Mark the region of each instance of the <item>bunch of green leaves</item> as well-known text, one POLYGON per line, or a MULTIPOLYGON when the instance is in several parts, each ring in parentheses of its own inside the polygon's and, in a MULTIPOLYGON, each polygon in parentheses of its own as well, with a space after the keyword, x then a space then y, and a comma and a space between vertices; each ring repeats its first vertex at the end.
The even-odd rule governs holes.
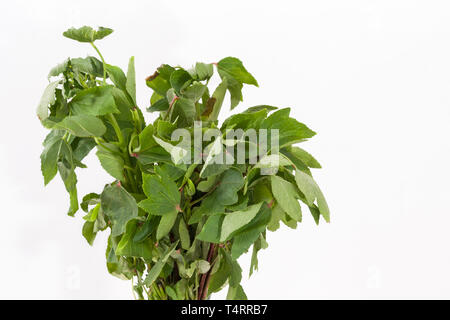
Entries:
POLYGON ((80 207, 85 213, 82 234, 91 246, 98 232, 109 230, 106 258, 107 269, 112 275, 133 281, 133 291, 138 299, 204 299, 228 285, 228 299, 247 299, 241 284, 242 270, 237 259, 246 252, 252 249, 250 275, 258 266, 258 251, 267 247, 267 231, 276 231, 282 223, 293 229, 303 220, 301 204, 309 210, 318 225, 321 216, 327 223, 330 218, 328 206, 320 189, 312 177, 311 168, 320 168, 320 164, 308 152, 295 145, 316 135, 307 126, 290 117, 290 108, 279 109, 266 105, 251 107, 228 118, 219 125, 218 118, 228 92, 232 110, 242 101, 243 84, 259 85, 238 58, 228 57, 216 63, 197 63, 190 69, 162 64, 145 82, 153 91, 147 111, 159 113, 154 123, 146 123, 136 100, 136 86, 134 58, 130 58, 126 72, 119 67, 106 63, 95 43, 113 32, 107 28, 94 29, 87 26, 63 32, 67 38, 90 44, 99 57, 69 58, 49 71, 49 83, 36 110, 41 123, 51 131, 44 140, 41 164, 44 183, 48 184, 59 171, 70 198, 69 215, 73 216, 80 207), (211 160, 218 150, 224 150, 226 146, 242 143, 250 149, 249 142, 226 140, 225 135, 230 129, 279 130, 279 153, 269 147, 256 164, 247 151, 244 163, 218 164, 211 160), (94 148, 101 165, 113 180, 97 193, 89 193, 80 200, 77 194, 76 168, 86 168, 82 161, 94 148), (213 127, 223 133, 213 141, 202 141, 202 145, 180 147, 170 139, 175 129, 182 128, 194 136, 196 121, 201 121, 201 133, 213 127), (206 160, 202 163, 179 161, 193 156, 200 151, 206 160), (209 88, 209 83, 217 70, 219 83, 212 92, 209 88), (273 175, 262 174, 263 169, 273 169, 273 175))

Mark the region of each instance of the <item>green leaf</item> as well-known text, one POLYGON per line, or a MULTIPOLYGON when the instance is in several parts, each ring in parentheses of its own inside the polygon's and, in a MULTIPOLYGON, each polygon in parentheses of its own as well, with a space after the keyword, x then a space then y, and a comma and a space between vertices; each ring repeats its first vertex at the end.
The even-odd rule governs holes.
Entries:
POLYGON ((301 222, 302 215, 301 214, 301 209, 300 205, 298 201, 299 196, 294 186, 289 182, 278 176, 271 176, 271 182, 272 192, 275 198, 282 209, 292 218, 297 221, 301 222))
POLYGON ((251 84, 257 86, 259 86, 257 82, 254 78, 244 67, 242 63, 239 59, 231 57, 227 57, 218 62, 217 66, 219 74, 222 79, 227 79, 227 89, 229 90, 231 97, 231 109, 237 106, 243 99, 242 95, 242 91, 243 83, 251 84))
POLYGON ((183 97, 184 97, 194 102, 194 103, 201 99, 207 88, 208 87, 199 82, 194 82, 194 83, 183 91, 183 97))
POLYGON ((220 237, 222 225, 225 216, 222 214, 216 214, 209 216, 201 231, 197 236, 196 239, 207 242, 214 243, 220 243, 220 237))
POLYGON ((299 189, 305 196, 308 205, 312 206, 317 199, 317 205, 321 215, 322 215, 327 222, 330 222, 330 215, 328 206, 324 196, 322 192, 317 184, 311 176, 299 170, 296 170, 295 177, 296 182, 299 189))
MULTIPOLYGON (((89 211, 89 213, 85 216, 82 218, 86 220, 86 221, 95 222, 98 216, 98 214, 100 210, 100 202, 98 202, 93 209, 89 211)), ((85 197, 83 197, 83 202, 85 199, 85 197)))
POLYGON ((143 283, 147 286, 151 286, 161 273, 166 263, 170 256, 175 250, 176 247, 178 243, 178 241, 177 241, 167 248, 159 260, 153 265, 143 283))
POLYGON ((180 128, 188 127, 192 126, 195 118, 196 112, 195 105, 193 101, 186 98, 182 97, 177 99, 172 108, 171 117, 172 120, 178 119, 177 123, 180 128))
POLYGON ((267 248, 268 246, 263 233, 259 236, 259 237, 257 241, 254 242, 253 247, 252 254, 251 263, 249 271, 249 278, 252 274, 253 272, 254 271, 258 270, 258 259, 257 255, 259 250, 267 248))
POLYGON ((188 72, 183 69, 179 69, 174 71, 173 71, 170 76, 170 83, 171 85, 175 90, 178 96, 180 96, 182 92, 182 90, 188 86, 192 80, 191 76, 188 72))
POLYGON ((145 199, 139 202, 139 207, 152 215, 162 216, 157 231, 157 238, 158 240, 165 236, 172 228, 176 220, 179 211, 181 211, 180 206, 181 197, 176 184, 161 170, 157 170, 159 175, 155 175, 143 174, 143 190, 148 199, 145 199))
POLYGON ((221 255, 220 264, 216 272, 211 275, 209 288, 208 289, 208 293, 213 293, 219 291, 225 284, 230 275, 232 271, 232 267, 225 258, 223 253, 223 249, 221 247, 220 249, 221 255))
POLYGON ((215 160, 223 160, 224 148, 223 144, 223 140, 221 136, 219 136, 211 143, 206 147, 207 156, 202 169, 200 172, 200 176, 203 178, 211 175, 215 175, 220 173, 224 171, 227 166, 221 163, 215 163, 215 160), (214 167, 213 170, 209 169, 208 171, 209 167, 214 167))
POLYGON ((234 238, 231 253, 232 258, 236 260, 241 255, 248 250, 251 245, 257 240, 259 236, 265 229, 270 220, 271 216, 271 211, 267 205, 263 205, 260 210, 256 216, 250 223, 240 230, 238 234, 234 238))
POLYGON ((96 232, 94 232, 94 228, 95 222, 87 221, 83 224, 82 233, 83 237, 86 239, 89 244, 90 245, 92 246, 96 236, 96 232))
POLYGON ((184 218, 181 218, 179 223, 179 227, 178 231, 180 236, 181 246, 183 249, 188 250, 190 247, 190 238, 189 231, 186 224, 184 220, 184 218))
POLYGON ((247 71, 240 60, 236 58, 232 57, 228 57, 221 60, 217 63, 217 66, 219 73, 222 77, 233 78, 240 82, 253 85, 258 86, 256 79, 247 71))
POLYGON ((154 76, 150 76, 152 77, 147 78, 146 82, 147 86, 148 86, 154 90, 154 92, 155 92, 162 96, 165 96, 167 91, 171 88, 170 83, 157 74, 154 76))
POLYGON ((157 143, 153 137, 154 133, 154 128, 152 124, 149 124, 143 129, 139 135, 139 148, 133 151, 138 152, 143 152, 157 145, 157 143))
POLYGON ((108 74, 111 80, 117 87, 118 88, 126 92, 126 87, 127 79, 122 69, 119 67, 107 64, 105 66, 107 74, 108 74))
POLYGON ((161 216, 160 222, 158 226, 156 237, 158 241, 159 240, 166 236, 172 229, 175 224, 177 218, 178 212, 174 211, 161 216))
POLYGON ((222 228, 220 237, 220 241, 223 242, 231 238, 232 234, 248 224, 256 215, 260 210, 263 203, 261 202, 250 206, 243 210, 233 212, 226 214, 222 224, 222 228))
POLYGON ((126 280, 132 279, 135 273, 127 259, 116 255, 115 253, 115 249, 117 246, 118 238, 110 236, 108 239, 108 244, 106 252, 107 264, 107 268, 109 273, 121 279, 126 280))
POLYGON ((118 255, 130 257, 136 257, 146 259, 152 259, 152 254, 153 244, 150 238, 141 242, 137 242, 133 241, 137 231, 137 221, 132 219, 126 226, 126 231, 117 246, 116 250, 116 254, 118 255))
POLYGON ((84 196, 80 205, 81 209, 86 212, 88 212, 88 206, 91 205, 96 205, 99 203, 100 195, 96 193, 89 193, 84 196))
POLYGON ((62 140, 60 151, 59 153, 60 159, 57 164, 58 171, 64 183, 66 189, 69 194, 70 198, 70 205, 68 213, 69 216, 73 216, 78 209, 77 189, 76 186, 77 182, 77 178, 75 172, 75 166, 71 146, 64 140, 62 140))
POLYGON ((131 97, 135 105, 136 103, 136 83, 135 66, 134 57, 135 56, 131 57, 129 61, 127 75, 126 80, 127 78, 126 85, 126 89, 128 93, 131 97))
POLYGON ((258 106, 250 107, 241 113, 249 113, 258 112, 265 109, 268 112, 272 111, 277 109, 278 108, 273 106, 267 105, 256 105, 258 106))
POLYGON ((107 36, 113 32, 113 30, 108 28, 100 27, 96 30, 88 26, 84 26, 80 28, 71 28, 64 32, 63 35, 68 38, 81 42, 92 42, 102 39, 107 36))
POLYGON ((160 99, 154 103, 149 107, 147 109, 148 112, 167 111, 169 108, 169 103, 166 98, 162 98, 160 99))
POLYGON ((197 190, 201 191, 202 192, 207 192, 216 184, 217 180, 218 177, 215 175, 213 176, 208 176, 206 180, 201 181, 197 186, 197 190))
POLYGON ((202 201, 201 205, 190 218, 189 225, 198 222, 203 215, 211 215, 215 213, 221 213, 225 212, 225 206, 232 205, 238 201, 238 196, 237 192, 244 186, 244 180, 241 173, 237 169, 231 168, 223 173, 217 186, 211 194, 202 201))
POLYGON ((141 242, 147 239, 156 229, 159 223, 159 217, 153 216, 150 215, 141 227, 138 228, 134 236, 133 241, 136 242, 141 242))
POLYGON ((62 82, 59 80, 52 82, 46 87, 39 103, 36 111, 38 118, 42 121, 48 118, 49 114, 49 108, 54 102, 55 104, 56 96, 56 90, 57 86, 62 82))
POLYGON ((154 74, 146 79, 146 84, 162 97, 166 96, 166 92, 171 88, 171 85, 169 81, 170 79, 171 73, 175 71, 175 69, 169 65, 165 64, 165 65, 160 66, 154 74))
POLYGON ((171 286, 167 285, 165 288, 167 295, 173 300, 180 300, 177 295, 176 292, 171 286))
POLYGON ((273 206, 271 214, 271 218, 268 224, 267 229, 273 232, 280 228, 280 222, 284 217, 285 213, 278 204, 273 206))
POLYGON ((70 59, 70 64, 72 69, 74 73, 82 73, 95 76, 100 78, 103 77, 103 63, 99 60, 93 56, 89 56, 85 58, 76 58, 70 59))
POLYGON ((57 164, 59 157, 61 148, 64 141, 62 140, 63 132, 56 130, 52 130, 47 136, 43 143, 44 149, 40 157, 41 161, 41 171, 44 178, 44 184, 46 185, 53 179, 57 172, 57 164))
POLYGON ((262 122, 260 128, 268 130, 268 141, 272 141, 270 139, 270 129, 279 129, 279 147, 281 148, 284 146, 303 141, 314 136, 316 133, 303 124, 294 119, 289 117, 290 108, 284 108, 286 109, 281 109, 275 112, 262 122))
POLYGON ((181 164, 185 158, 189 155, 188 150, 185 149, 178 146, 175 146, 153 135, 153 139, 165 150, 171 155, 171 158, 174 164, 181 164))
POLYGON ((233 168, 228 170, 223 174, 218 186, 212 194, 208 198, 214 199, 214 201, 221 205, 231 205, 237 202, 238 198, 237 191, 241 189, 244 185, 244 181, 241 173, 233 168))
POLYGON ((99 160, 101 165, 111 176, 120 181, 124 181, 125 179, 123 171, 124 171, 124 162, 123 158, 119 154, 118 147, 112 144, 108 143, 97 147, 97 152, 96 154, 99 160))
POLYGON ((51 79, 49 78, 54 77, 59 75, 62 73, 67 70, 70 60, 71 59, 67 58, 61 63, 60 63, 51 69, 48 75, 48 79, 51 79))
POLYGON ((125 189, 118 185, 106 186, 101 195, 101 207, 103 211, 110 219, 112 223, 112 230, 111 234, 113 237, 121 235, 125 232, 127 223, 138 216, 138 208, 135 200, 125 189))
POLYGON ((211 110, 208 114, 209 114, 209 119, 207 120, 213 121, 217 120, 223 103, 227 88, 228 84, 227 85, 227 80, 225 77, 219 85, 218 85, 213 94, 211 98, 209 99, 213 101, 213 102, 211 110))
POLYGON ((112 93, 113 87, 111 86, 100 86, 82 90, 77 93, 75 97, 71 101, 69 105, 75 115, 83 114, 96 116, 103 115, 110 113, 119 113, 112 93))
POLYGON ((290 153, 296 158, 301 161, 309 167, 312 168, 321 168, 321 166, 319 162, 310 154, 306 151, 298 147, 291 147, 290 149, 290 153))
POLYGON ((241 285, 236 286, 238 287, 234 287, 230 286, 228 291, 226 299, 229 300, 246 300, 248 299, 241 285))
POLYGON ((242 91, 243 85, 242 83, 233 78, 225 77, 223 77, 223 79, 227 79, 227 88, 230 93, 230 109, 233 110, 243 99, 242 91))
POLYGON ((214 71, 213 64, 207 64, 199 62, 197 62, 194 69, 194 74, 195 79, 202 81, 202 80, 206 80, 212 77, 214 71))
POLYGON ((222 131, 227 127, 237 129, 241 129, 258 128, 260 123, 266 118, 268 111, 264 108, 258 111, 245 113, 241 113, 233 115, 225 120, 222 125, 222 131))
POLYGON ((165 175, 159 176, 157 175, 143 174, 143 191, 148 198, 140 202, 139 206, 152 215, 156 215, 161 216, 175 212, 176 213, 180 204, 181 197, 176 184, 165 175))
POLYGON ((167 176, 169 180, 176 182, 179 178, 183 176, 186 170, 184 170, 182 164, 181 166, 177 166, 171 163, 166 163, 159 165, 159 166, 158 170, 160 170, 167 176))
POLYGON ((168 121, 159 120, 158 122, 157 120, 156 129, 157 135, 162 138, 168 139, 170 140, 171 139, 171 135, 174 130, 177 129, 176 125, 168 121))
POLYGON ((60 122, 55 125, 55 129, 63 129, 69 131, 73 135, 79 137, 99 137, 106 133, 106 128, 102 121, 95 116, 87 115, 82 114, 82 115, 69 116, 65 118, 60 122))
POLYGON ((96 145, 95 140, 91 138, 77 138, 72 142, 71 146, 73 150, 73 158, 80 163, 89 153, 96 145))
POLYGON ((229 253, 225 250, 221 248, 222 254, 222 256, 224 256, 226 261, 230 266, 231 264, 231 271, 229 279, 229 285, 233 287, 235 287, 239 285, 241 281, 242 277, 242 270, 239 264, 236 260, 233 260, 229 253))

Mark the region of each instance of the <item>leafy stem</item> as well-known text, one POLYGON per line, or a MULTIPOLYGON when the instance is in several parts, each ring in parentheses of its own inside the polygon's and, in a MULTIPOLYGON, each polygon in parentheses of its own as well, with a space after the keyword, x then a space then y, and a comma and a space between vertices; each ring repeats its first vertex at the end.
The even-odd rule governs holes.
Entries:
POLYGON ((101 53, 97 47, 94 43, 95 42, 90 42, 92 46, 98 54, 101 59, 101 60, 103 64, 103 84, 106 84, 106 64, 104 58, 101 53))

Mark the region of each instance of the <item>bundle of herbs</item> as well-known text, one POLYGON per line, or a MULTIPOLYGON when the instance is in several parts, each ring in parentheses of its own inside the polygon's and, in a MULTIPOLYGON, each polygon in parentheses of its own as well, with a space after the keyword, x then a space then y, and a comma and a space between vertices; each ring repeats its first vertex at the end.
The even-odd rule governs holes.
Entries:
POLYGON ((134 281, 133 291, 138 299, 204 299, 228 285, 227 299, 247 299, 241 284, 242 270, 237 259, 246 252, 252 249, 250 275, 258 266, 257 252, 268 247, 266 240, 267 231, 276 231, 282 223, 294 229, 302 219, 301 201, 309 210, 318 225, 321 216, 329 223, 329 209, 322 193, 312 176, 310 168, 320 168, 320 164, 306 151, 294 145, 315 136, 315 132, 291 117, 289 108, 279 109, 266 105, 255 106, 233 115, 219 125, 218 117, 228 91, 232 110, 242 101, 243 84, 258 86, 257 82, 238 58, 228 57, 214 63, 197 63, 190 70, 163 64, 145 82, 153 91, 147 111, 159 113, 156 121, 146 124, 141 109, 137 106, 134 57, 130 58, 127 72, 106 62, 95 43, 113 32, 110 28, 96 28, 86 27, 64 31, 65 37, 91 45, 99 57, 69 58, 49 71, 49 82, 36 111, 43 126, 51 130, 43 144, 41 167, 45 186, 59 173, 70 197, 69 215, 73 216, 81 208, 85 213, 82 234, 91 246, 98 232, 109 230, 106 254, 107 269, 114 276, 134 281), (103 189, 86 195, 78 201, 76 168, 87 168, 81 161, 95 148, 100 165, 113 178, 103 189), (216 69, 220 82, 213 92, 207 87, 216 69))

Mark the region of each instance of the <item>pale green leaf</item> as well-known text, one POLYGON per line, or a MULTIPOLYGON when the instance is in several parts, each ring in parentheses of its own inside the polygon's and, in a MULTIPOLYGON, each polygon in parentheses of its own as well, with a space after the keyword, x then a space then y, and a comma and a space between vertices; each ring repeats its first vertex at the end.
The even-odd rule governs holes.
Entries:
POLYGON ((135 200, 122 186, 117 185, 106 186, 101 195, 101 207, 103 211, 110 219, 112 223, 112 230, 111 234, 113 237, 121 235, 125 232, 127 223, 138 216, 138 208, 135 200))
POLYGON ((64 32, 63 35, 68 38, 81 42, 92 42, 102 39, 112 33, 113 31, 111 28, 100 27, 96 30, 89 26, 84 26, 79 28, 71 28, 64 32))
POLYGON ((322 192, 317 184, 311 176, 299 170, 296 169, 295 178, 297 185, 300 190, 305 196, 308 205, 312 206, 317 199, 317 205, 319 210, 321 214, 328 223, 330 220, 330 215, 328 206, 324 196, 322 192))
POLYGON ((105 134, 106 128, 102 121, 98 118, 90 115, 81 114, 79 115, 69 116, 64 118, 61 122, 57 123, 54 128, 59 129, 63 129, 69 131, 73 135, 79 137, 99 137, 105 134))
POLYGON ((301 214, 301 209, 300 205, 298 201, 299 196, 293 185, 289 182, 278 176, 271 176, 271 180, 272 192, 274 196, 278 203, 285 212, 292 218, 297 221, 301 222, 302 215, 301 214))

